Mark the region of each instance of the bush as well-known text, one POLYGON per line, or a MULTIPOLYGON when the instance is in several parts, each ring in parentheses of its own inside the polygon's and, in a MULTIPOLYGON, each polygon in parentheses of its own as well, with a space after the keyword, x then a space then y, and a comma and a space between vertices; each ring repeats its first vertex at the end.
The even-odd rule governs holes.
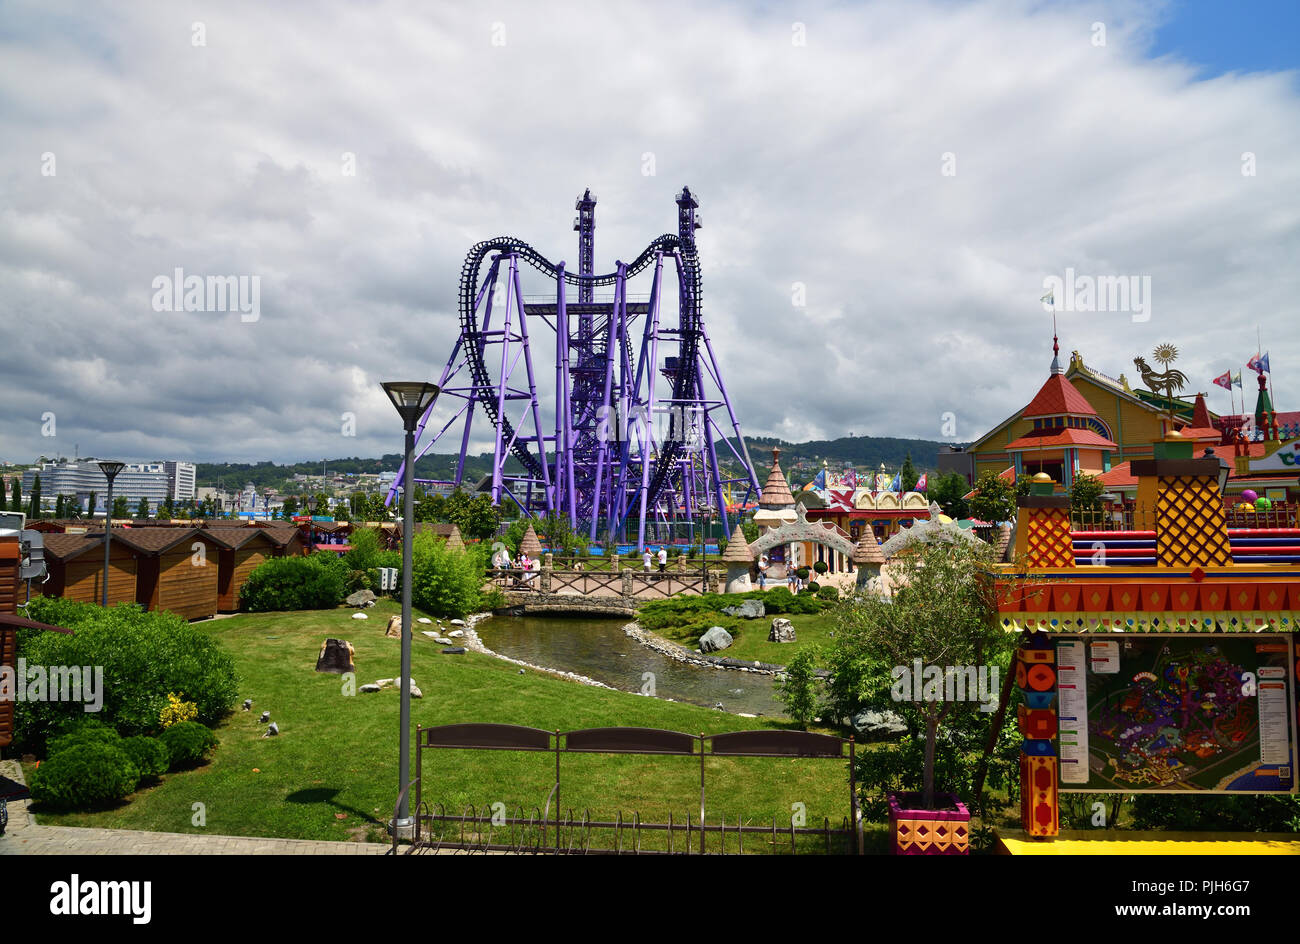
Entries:
POLYGON ((412 548, 412 600, 415 605, 430 615, 453 618, 462 618, 483 605, 483 589, 486 563, 481 545, 475 545, 462 550, 448 548, 443 540, 435 537, 431 532, 424 532, 416 535, 412 548))
POLYGON ((840 596, 838 588, 831 586, 820 586, 816 593, 816 597, 820 600, 832 603, 837 602, 840 596))
POLYGON ((797 568, 796 573, 800 580, 807 580, 809 576, 810 572, 809 568, 806 566, 801 566, 797 568))
POLYGON ((161 739, 144 736, 135 736, 121 740, 121 746, 136 766, 142 780, 156 778, 167 771, 170 765, 170 753, 161 739))
POLYGON ((169 693, 167 697, 167 704, 160 712, 159 720, 161 727, 165 729, 182 722, 194 720, 197 716, 197 706, 192 702, 183 701, 181 697, 174 693, 169 693))
POLYGON ((812 565, 815 572, 819 575, 824 575, 829 569, 828 564, 824 561, 818 560, 812 565))
POLYGON ((50 757, 34 771, 30 785, 31 798, 41 805, 59 809, 87 809, 107 805, 122 799, 135 790, 140 778, 140 772, 121 742, 87 739, 79 741, 62 743, 63 749, 50 757))
MULTIPOLYGON (((26 613, 31 619, 73 629, 75 634, 42 633, 26 639, 18 653, 30 668, 58 666, 102 668, 102 684, 96 694, 103 700, 95 720, 125 736, 156 733, 168 693, 180 693, 197 708, 196 720, 213 725, 233 707, 239 693, 233 659, 205 629, 169 612, 145 612, 132 603, 108 608, 57 598, 39 597, 30 603, 26 613)), ((39 755, 45 752, 47 737, 73 724, 88 722, 83 702, 72 700, 19 701, 15 707, 15 733, 19 748, 39 755)))
POLYGON ((169 769, 174 770, 194 766, 202 762, 209 751, 219 744, 215 735, 209 728, 196 722, 188 721, 177 724, 163 732, 161 739, 169 755, 169 769))
POLYGON ((816 595, 822 588, 821 584, 814 580, 808 582, 805 589, 810 592, 816 595))
POLYGON ((51 757, 82 744, 95 743, 120 744, 121 736, 114 730, 96 718, 84 718, 63 726, 63 733, 48 740, 47 755, 51 757))
POLYGON ((331 552, 319 552, 306 556, 272 558, 257 566, 248 577, 240 591, 241 608, 251 612, 321 609, 337 606, 347 594, 346 590, 350 569, 344 561, 331 552))
POLYGON ((815 673, 820 652, 817 646, 808 646, 795 653, 778 682, 776 696, 786 708, 787 713, 804 728, 818 713, 818 696, 817 692, 818 678, 815 673))

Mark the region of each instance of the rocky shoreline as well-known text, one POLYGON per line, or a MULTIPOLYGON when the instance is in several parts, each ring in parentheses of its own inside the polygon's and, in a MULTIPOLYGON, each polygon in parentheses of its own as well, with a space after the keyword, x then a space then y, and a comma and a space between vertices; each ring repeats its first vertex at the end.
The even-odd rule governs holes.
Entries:
POLYGON ((786 671, 784 666, 759 662, 749 662, 726 657, 711 656, 693 651, 644 629, 633 621, 623 627, 624 634, 646 647, 676 661, 700 667, 720 669, 728 669, 762 675, 776 676, 786 671))

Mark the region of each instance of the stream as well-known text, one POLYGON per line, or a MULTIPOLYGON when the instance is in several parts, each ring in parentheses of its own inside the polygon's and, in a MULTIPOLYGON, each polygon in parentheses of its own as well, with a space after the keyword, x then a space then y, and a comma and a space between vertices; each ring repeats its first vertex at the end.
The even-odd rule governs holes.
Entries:
POLYGON ((775 698, 773 677, 732 670, 704 668, 681 663, 641 645, 623 633, 626 617, 603 619, 549 616, 496 616, 478 623, 475 630, 484 644, 497 653, 539 666, 581 674, 623 691, 639 692, 646 683, 643 673, 654 673, 655 696, 708 707, 721 703, 727 712, 782 717, 784 708, 775 698))

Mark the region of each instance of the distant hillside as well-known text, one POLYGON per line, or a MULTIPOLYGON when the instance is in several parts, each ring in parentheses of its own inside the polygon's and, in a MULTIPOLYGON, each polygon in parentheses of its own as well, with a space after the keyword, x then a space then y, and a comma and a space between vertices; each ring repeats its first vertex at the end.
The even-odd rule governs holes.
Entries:
MULTIPOLYGON (((941 442, 887 437, 853 437, 795 443, 767 437, 745 437, 760 483, 770 465, 770 452, 774 445, 782 449, 781 465, 789 471, 802 462, 811 474, 825 461, 830 468, 841 469, 847 461, 859 470, 874 470, 883 462, 888 470, 897 471, 909 453, 918 473, 935 470, 941 442)), ((202 487, 215 487, 219 481, 225 489, 239 489, 251 481, 257 488, 282 487, 296 474, 320 476, 322 469, 320 460, 280 465, 269 462, 254 463, 198 463, 196 472, 197 484, 202 487)), ((349 474, 397 471, 402 457, 395 453, 376 458, 349 457, 325 460, 325 471, 330 474, 349 474)), ((416 463, 416 477, 447 480, 454 477, 457 455, 430 453, 416 463)), ((466 458, 465 479, 472 482, 491 471, 491 453, 466 458)), ((519 468, 512 458, 506 467, 512 470, 519 468)))

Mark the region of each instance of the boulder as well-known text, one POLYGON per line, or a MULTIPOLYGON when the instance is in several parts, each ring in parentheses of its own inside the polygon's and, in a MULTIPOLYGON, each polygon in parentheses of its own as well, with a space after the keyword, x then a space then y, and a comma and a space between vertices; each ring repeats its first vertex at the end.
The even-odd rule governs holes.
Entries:
POLYGON ((455 629, 446 634, 452 638, 459 638, 464 636, 464 630, 460 629, 455 629))
POLYGON ((368 683, 360 686, 359 691, 363 693, 373 693, 381 691, 381 686, 376 683, 368 683))
POLYGON ((772 620, 768 641, 781 643, 796 642, 796 631, 789 618, 777 617, 772 620))
POLYGON ((368 589, 361 589, 347 596, 345 602, 349 606, 356 607, 360 607, 372 604, 376 598, 374 593, 368 589))
POLYGON ((467 650, 463 647, 456 646, 452 646, 441 649, 442 654, 464 654, 467 650))
POLYGON ((367 615, 363 613, 354 613, 351 618, 355 620, 362 620, 369 619, 367 615))
POLYGON ((722 609, 723 613, 728 616, 749 619, 762 618, 765 614, 765 605, 762 600, 748 599, 736 605, 729 606, 722 609))
POLYGON ((464 620, 460 619, 451 619, 450 624, 456 626, 464 626, 465 624, 464 620))
POLYGON ((422 698, 422 690, 417 686, 411 683, 410 689, 410 693, 411 697, 416 698, 422 698))
POLYGON ((427 617, 419 617, 416 621, 422 624, 430 624, 433 622, 427 617))
POLYGON ((733 644, 733 637, 722 626, 713 626, 700 637, 699 644, 701 651, 707 653, 726 649, 733 644))
POLYGON ((401 638, 401 619, 400 615, 392 615, 389 620, 385 632, 385 637, 397 638, 401 638))
POLYGON ((433 637, 435 642, 445 646, 450 646, 455 645, 451 639, 441 636, 436 635, 433 637))
POLYGON ((355 671, 354 660, 354 649, 351 643, 341 639, 327 638, 323 644, 319 653, 315 671, 327 673, 342 674, 355 671))
POLYGON ((852 716, 850 724, 854 731, 861 735, 882 738, 891 737, 907 733, 907 727, 902 718, 892 712, 867 710, 865 709, 852 716))

